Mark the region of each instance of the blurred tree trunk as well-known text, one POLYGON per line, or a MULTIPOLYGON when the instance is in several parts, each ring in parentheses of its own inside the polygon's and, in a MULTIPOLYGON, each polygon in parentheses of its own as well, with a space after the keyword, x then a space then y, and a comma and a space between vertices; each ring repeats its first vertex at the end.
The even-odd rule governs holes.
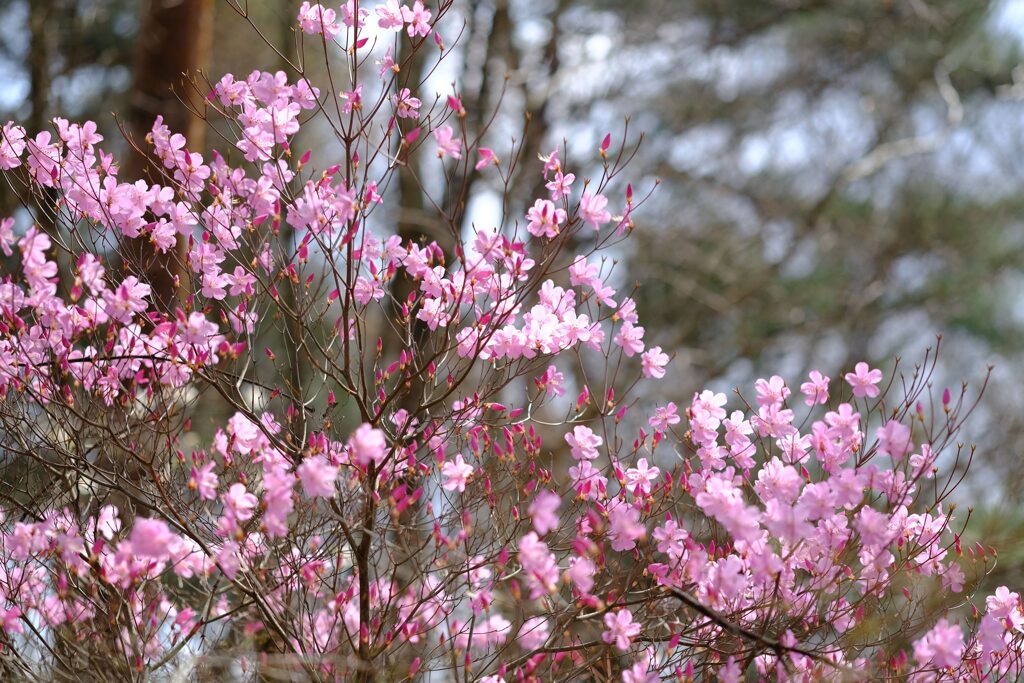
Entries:
POLYGON ((46 127, 50 96, 51 82, 51 68, 55 34, 49 25, 53 11, 53 0, 37 0, 29 4, 29 25, 30 49, 28 53, 30 85, 30 99, 31 111, 27 122, 30 135, 34 135, 46 127))
MULTIPOLYGON (((133 83, 126 122, 133 143, 144 149, 144 141, 157 115, 162 115, 170 131, 185 134, 189 151, 203 152, 206 122, 191 112, 184 102, 201 103, 201 95, 189 84, 189 78, 208 63, 212 32, 213 0, 145 0, 141 9, 133 83)), ((153 299, 163 311, 170 312, 180 303, 186 242, 179 236, 176 248, 159 253, 148 239, 128 240, 123 248, 127 268, 144 275, 153 289, 153 299)), ((123 180, 144 177, 151 159, 140 154, 132 154, 124 164, 123 180)), ((159 178, 150 173, 150 182, 159 178)))
MULTIPOLYGON (((55 34, 49 25, 55 13, 54 0, 38 0, 29 4, 28 22, 30 46, 27 56, 29 76, 29 103, 31 108, 27 122, 28 136, 33 137, 41 131, 52 128, 48 125, 52 83, 51 69, 54 61, 55 45, 55 34)), ((53 240, 53 245, 48 252, 48 258, 55 260, 59 258, 54 217, 46 212, 40 210, 34 218, 39 225, 53 240)), ((3 215, 10 215, 16 206, 5 204, 3 208, 3 215)), ((16 197, 4 194, 12 202, 16 197)), ((54 193, 47 193, 52 197, 54 193)))

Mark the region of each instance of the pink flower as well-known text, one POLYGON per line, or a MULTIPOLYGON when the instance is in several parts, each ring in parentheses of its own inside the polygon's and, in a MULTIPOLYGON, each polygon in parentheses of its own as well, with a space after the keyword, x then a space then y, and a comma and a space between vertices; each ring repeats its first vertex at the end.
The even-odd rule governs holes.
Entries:
POLYGON ((949 623, 947 619, 941 618, 928 633, 914 643, 914 659, 922 666, 933 666, 941 668, 958 666, 964 653, 965 648, 962 631, 959 626, 949 623))
POLYGON ((645 331, 643 327, 636 326, 625 321, 621 326, 618 333, 613 339, 615 343, 622 347, 623 351, 627 357, 631 357, 636 354, 643 352, 644 348, 643 337, 645 331))
POLYGON ((876 385, 882 380, 883 376, 882 372, 877 369, 870 369, 868 364, 864 362, 860 362, 855 365, 855 372, 845 374, 845 380, 853 387, 853 396, 872 398, 876 397, 880 394, 880 390, 876 385))
POLYGON ((801 392, 805 397, 805 405, 812 406, 816 404, 824 404, 828 402, 829 394, 828 390, 829 386, 830 378, 822 375, 818 370, 812 370, 809 374, 809 381, 802 384, 800 388, 801 392))
MULTIPOLYGON (((421 100, 412 96, 409 88, 404 88, 396 95, 392 96, 392 100, 395 105, 396 111, 396 115, 400 118, 419 118, 419 109, 422 104, 421 100)), ((452 155, 458 159, 458 153, 452 155)), ((451 129, 449 127, 449 139, 451 129)), ((435 131, 435 136, 437 135, 437 131, 435 131)))
POLYGON ((358 276, 354 287, 353 296, 360 305, 365 305, 374 300, 381 300, 386 294, 385 290, 377 279, 370 280, 363 276, 358 276))
POLYGON ((564 374, 557 369, 555 365, 550 365, 543 375, 536 379, 539 388, 556 396, 563 396, 566 392, 564 385, 565 379, 564 374))
MULTIPOLYGON (((637 492, 645 496, 651 494, 651 485, 656 481, 660 474, 660 468, 653 466, 649 466, 647 458, 640 458, 637 462, 636 466, 626 470, 625 474, 630 490, 637 494, 637 492)), ((676 419, 678 423, 678 416, 676 419)))
POLYGON ((658 551, 664 553, 674 559, 678 559, 683 556, 685 549, 684 543, 689 536, 688 532, 677 524, 673 519, 667 519, 663 525, 655 529, 653 533, 653 537, 657 543, 657 547, 658 551))
POLYGON ((433 132, 438 148, 437 154, 439 158, 443 158, 447 155, 455 159, 461 159, 461 141, 454 137, 454 132, 450 126, 446 125, 434 130, 433 132))
POLYGON ((226 510, 234 520, 243 522, 251 518, 258 503, 257 497, 248 491, 243 483, 234 483, 226 493, 222 494, 221 498, 225 506, 226 510))
POLYGON ((790 394, 790 390, 786 386, 784 380, 779 376, 775 375, 770 378, 770 380, 758 379, 755 384, 755 388, 757 395, 758 406, 781 405, 790 394))
POLYGON ((458 454, 454 461, 448 461, 443 464, 441 469, 442 475, 447 478, 442 487, 446 490, 464 492, 469 479, 472 475, 474 471, 474 467, 470 464, 466 463, 462 454, 458 454))
POLYGON ((551 201, 559 201, 560 199, 569 195, 571 186, 575 179, 575 175, 571 173, 565 175, 560 171, 556 171, 554 180, 548 182, 545 186, 551 193, 551 201))
POLYGON ((2 133, 0 133, 0 170, 8 170, 20 166, 21 162, 20 158, 26 147, 24 127, 14 125, 13 122, 8 122, 3 127, 2 133))
POLYGON ((608 480, 593 466, 589 460, 582 460, 576 465, 569 468, 569 474, 574 488, 578 494, 586 498, 596 499, 605 497, 608 480))
POLYGON ((661 679, 657 672, 648 671, 649 664, 646 657, 640 661, 636 662, 628 669, 623 670, 622 675, 622 683, 659 683, 661 679))
POLYGON ((191 312, 188 317, 187 323, 182 326, 180 339, 183 344, 190 345, 204 346, 209 344, 211 338, 217 334, 218 328, 216 324, 207 320, 204 314, 200 312, 191 312))
POLYGON ((170 530, 167 524, 161 520, 146 518, 137 518, 129 538, 129 542, 133 553, 139 557, 160 560, 168 558, 171 552, 170 547, 177 537, 170 530))
POLYGON ((551 171, 558 173, 561 169, 558 149, 556 148, 547 155, 538 155, 539 159, 543 162, 543 174, 546 179, 551 171))
POLYGON ((602 640, 609 644, 615 644, 617 648, 624 651, 629 649, 633 639, 640 634, 641 626, 633 621, 633 615, 629 609, 624 608, 618 611, 606 613, 603 618, 606 629, 602 634, 602 640))
POLYGON ((878 549, 889 544, 894 537, 890 527, 890 517, 869 507, 862 507, 856 517, 854 526, 860 535, 864 546, 868 548, 878 549))
POLYGON ((498 165, 498 160, 493 151, 488 148, 479 148, 478 152, 481 159, 475 164, 475 170, 479 171, 491 164, 498 165))
POLYGON ((897 420, 891 420, 875 432, 879 442, 879 450, 883 453, 890 455, 894 460, 900 460, 914 448, 911 438, 911 429, 897 420))
POLYGON ((359 466, 367 467, 371 462, 380 465, 386 457, 388 450, 387 439, 383 431, 373 428, 367 422, 358 427, 349 439, 348 444, 354 460, 359 466))
POLYGON ((548 639, 550 630, 548 620, 542 616, 535 616, 526 620, 523 624, 519 632, 517 639, 519 646, 525 651, 533 650, 542 646, 548 639))
POLYGON ((734 656, 729 656, 728 660, 722 666, 718 672, 719 681, 722 683, 740 683, 742 676, 742 670, 740 666, 737 662, 734 656))
POLYGON ((2 620, 2 627, 5 632, 9 634, 19 634, 25 632, 20 621, 21 611, 16 605, 8 609, 0 608, 0 620, 2 620))
POLYGON ((549 200, 538 199, 533 206, 528 210, 527 215, 528 222, 527 227, 528 232, 537 237, 553 238, 558 235, 560 230, 559 226, 566 220, 566 211, 555 207, 554 203, 549 200))
MULTIPOLYGON (((605 285, 601 280, 597 280, 591 283, 594 291, 594 296, 597 300, 599 304, 612 308, 616 307, 616 302, 611 298, 615 293, 615 289, 605 285)), ((641 338, 643 328, 636 328, 640 333, 641 338)), ((644 344, 640 344, 639 350, 642 351, 644 344)), ((626 326, 632 323, 625 322, 626 326)))
POLYGON ((597 435, 588 427, 580 425, 575 427, 572 433, 564 435, 565 441, 570 445, 572 456, 577 460, 589 460, 596 459, 599 455, 597 448, 603 444, 603 439, 597 435))
MULTIPOLYGON (((12 256, 12 245, 17 241, 13 230, 15 223, 14 219, 9 216, 0 220, 0 250, 6 256, 12 256)), ((93 262, 99 264, 98 260, 92 254, 84 253, 79 260, 79 271, 82 272, 82 263, 90 259, 93 262)), ((97 278, 92 278, 87 282, 83 273, 83 282, 86 284, 95 283, 97 278)), ((101 272, 100 278, 102 276, 102 265, 97 265, 101 272)))
POLYGON ((375 11, 378 16, 378 25, 381 29, 390 30, 401 30, 404 24, 403 13, 403 9, 398 0, 386 0, 386 4, 377 6, 375 11))
POLYGON ((832 438, 850 439, 859 433, 860 419, 860 414, 853 411, 852 406, 846 402, 838 406, 836 411, 829 411, 825 416, 825 422, 831 429, 829 435, 832 438))
POLYGON ((726 418, 726 411, 724 408, 728 400, 725 394, 721 393, 715 393, 709 390, 705 390, 699 394, 695 394, 690 407, 695 419, 699 421, 712 420, 720 420, 726 418))
POLYGON ((532 519, 535 530, 541 536, 558 527, 560 521, 557 511, 561 504, 561 496, 549 489, 538 493, 530 505, 528 511, 532 519))
POLYGON ((121 523, 117 508, 111 505, 107 505, 102 507, 96 521, 96 531, 109 541, 121 530, 121 523))
POLYGON ((1015 592, 1011 592, 1006 586, 999 586, 992 595, 986 597, 986 609, 988 613, 998 618, 1003 619, 1011 618, 1015 623, 1014 626, 1018 629, 1023 623, 1024 616, 1020 614, 1021 599, 1019 594, 1015 592))
POLYGON ((378 74, 381 80, 386 80, 386 77, 393 75, 398 68, 393 57, 392 49, 389 45, 383 58, 377 62, 379 66, 378 74))
POLYGON ((596 282, 600 282, 599 273, 599 266, 596 264, 589 264, 584 256, 578 254, 573 263, 569 268, 570 282, 571 286, 577 286, 582 285, 591 286, 596 282))
POLYGON ((263 480, 265 509, 262 522, 269 538, 281 538, 288 534, 287 520, 294 508, 292 490, 294 483, 294 476, 283 464, 265 467, 263 480))
POLYGON ((411 10, 405 6, 401 8, 403 20, 408 24, 407 31, 410 38, 417 36, 427 36, 430 32, 431 28, 429 23, 431 18, 431 12, 425 8, 421 0, 416 0, 411 10))
POLYGON ((813 534, 814 526, 807 520, 807 511, 805 507, 786 504, 776 499, 769 499, 765 504, 762 523, 772 536, 792 545, 813 534))
POLYGON ((369 10, 360 6, 357 13, 356 8, 356 0, 348 0, 340 7, 343 22, 347 26, 352 27, 357 24, 359 28, 362 28, 365 19, 369 14, 369 10))
POLYGON ((145 311, 147 307, 146 297, 148 297, 151 291, 150 285, 141 282, 134 276, 127 276, 113 293, 108 291, 104 293, 106 304, 105 313, 112 319, 118 322, 126 323, 130 322, 133 315, 145 311))
POLYGON ((238 552, 239 548, 239 544, 233 541, 227 541, 222 545, 217 554, 216 561, 219 567, 226 577, 232 580, 236 578, 238 572, 241 567, 241 559, 238 552))
POLYGON ((663 378, 666 374, 665 367, 670 360, 669 356, 662 351, 662 347, 658 346, 653 346, 641 355, 641 360, 642 372, 645 377, 659 379, 663 378))
POLYGON ((466 111, 460 98, 455 94, 451 94, 447 96, 447 105, 458 117, 463 118, 466 116, 466 111))
POLYGON ((479 623, 474 630, 474 637, 483 638, 483 645, 501 645, 506 641, 508 633, 511 631, 511 623, 500 614, 492 614, 489 618, 479 623))
POLYGON ((612 549, 620 552, 633 550, 636 546, 636 542, 646 536, 646 528, 640 521, 640 511, 632 505, 626 503, 619 500, 614 506, 609 509, 609 525, 608 536, 611 541, 612 549))
POLYGON ((580 201, 580 215, 584 222, 590 224, 595 230, 599 230, 601 225, 607 223, 611 220, 611 215, 605 208, 608 201, 604 195, 600 194, 592 195, 589 193, 584 192, 580 201))
POLYGON ((575 557, 570 560, 570 566, 566 573, 568 580, 572 582, 580 592, 586 594, 593 588, 594 582, 593 578, 596 571, 596 567, 593 561, 585 557, 575 557))
POLYGON ((363 84, 359 83, 355 89, 343 92, 340 97, 344 102, 342 109, 343 113, 350 113, 354 110, 358 110, 362 108, 362 98, 363 84))
POLYGON ((660 432, 664 432, 668 431, 669 427, 680 423, 680 418, 677 412, 677 407, 674 402, 670 402, 665 406, 660 406, 655 409, 655 414, 648 419, 648 424, 656 430, 660 432))
POLYGON ((218 483, 218 477, 213 471, 216 465, 216 461, 210 460, 200 467, 199 469, 193 468, 190 482, 190 486, 194 486, 198 491, 201 499, 206 500, 214 500, 216 497, 216 490, 218 483))
POLYGON ((320 34, 330 41, 340 32, 340 25, 336 22, 337 17, 336 12, 319 4, 310 5, 306 0, 299 9, 298 22, 301 29, 308 34, 320 34))
POLYGON ((730 478, 717 473, 705 481, 704 490, 695 497, 697 504, 706 514, 715 518, 737 540, 751 542, 761 533, 758 521, 759 514, 756 508, 745 505, 742 492, 735 486, 730 478))
POLYGON ((335 494, 335 483, 339 472, 339 468, 330 464, 323 455, 318 455, 305 459, 296 470, 305 493, 309 497, 317 497, 332 498, 335 494))
POLYGON ((1007 624, 991 614, 986 614, 981 620, 977 632, 977 641, 981 648, 983 658, 988 658, 995 654, 1004 652, 1008 642, 1007 624))
POLYGON ((557 590, 560 574, 558 566, 546 543, 540 540, 536 533, 531 531, 521 538, 519 542, 519 558, 530 589, 530 599, 537 599, 543 595, 552 593, 557 590))

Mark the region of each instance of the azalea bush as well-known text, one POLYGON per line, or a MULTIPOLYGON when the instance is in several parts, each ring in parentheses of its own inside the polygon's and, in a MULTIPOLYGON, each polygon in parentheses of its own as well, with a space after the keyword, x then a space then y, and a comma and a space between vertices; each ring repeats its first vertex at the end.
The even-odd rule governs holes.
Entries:
POLYGON ((145 143, 152 162, 146 179, 121 177, 94 124, 55 119, 52 131, 3 126, 0 168, 27 208, 0 223, 0 247, 13 265, 0 282, 0 414, 3 450, 0 666, 5 679, 458 681, 595 680, 1001 680, 1020 676, 1024 614, 1018 592, 973 593, 995 561, 992 550, 960 542, 968 517, 951 499, 974 453, 956 440, 980 393, 934 391, 935 353, 887 375, 861 362, 842 377, 768 378, 732 395, 707 391, 663 405, 649 405, 644 388, 665 378, 671 354, 646 342, 640 314, 612 267, 641 203, 625 176, 632 142, 605 136, 585 169, 567 165, 573 140, 536 160, 481 145, 486 131, 470 131, 457 89, 436 96, 410 64, 446 58, 459 26, 445 27, 453 3, 389 2, 372 7, 350 2, 338 9, 303 3, 296 16, 300 48, 332 65, 326 84, 259 71, 212 82, 203 114, 227 139, 208 160, 158 117, 145 143), (522 214, 468 218, 460 188, 476 173, 505 188, 516 171, 533 174, 544 191, 522 214), (396 234, 392 187, 402 173, 431 200, 428 224, 418 239, 396 234), (335 143, 312 153, 291 146, 301 127, 329 129, 335 143), (174 271, 177 291, 157 293, 147 275, 155 266, 174 271))

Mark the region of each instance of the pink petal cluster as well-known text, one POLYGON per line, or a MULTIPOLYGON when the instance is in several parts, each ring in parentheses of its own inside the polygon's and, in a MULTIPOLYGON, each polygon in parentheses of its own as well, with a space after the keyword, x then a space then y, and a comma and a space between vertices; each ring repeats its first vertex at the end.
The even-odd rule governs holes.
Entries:
MULTIPOLYGON (((797 400, 784 378, 771 374, 737 396, 711 390, 656 399, 645 381, 665 378, 671 353, 648 343, 636 301, 616 293, 606 241, 629 237, 632 187, 612 217, 618 170, 588 179, 581 191, 563 160, 571 146, 541 156, 525 218, 464 226, 449 214, 418 217, 444 228, 436 239, 394 234, 394 174, 419 152, 446 160, 422 188, 425 199, 477 156, 476 169, 504 182, 520 160, 502 163, 474 138, 463 95, 433 102, 394 49, 446 49, 435 26, 448 12, 448 3, 346 2, 334 9, 305 1, 296 17, 300 31, 339 43, 348 81, 325 97, 307 79, 260 71, 215 82, 206 105, 235 136, 206 159, 158 117, 147 136, 158 173, 125 178, 94 124, 54 119, 52 129, 34 134, 8 122, 0 134, 0 173, 67 223, 52 235, 18 217, 0 219, 0 250, 11 265, 0 282, 0 409, 11 436, 7 457, 27 472, 59 473, 52 491, 17 492, 0 518, 0 623, 7 653, 48 677, 59 663, 54 642, 119 667, 114 678, 184 671, 194 657, 227 657, 240 672, 273 666, 332 681, 362 667, 405 677, 493 681, 584 680, 597 670, 631 683, 659 680, 826 680, 839 676, 920 680, 1010 680, 1024 675, 1024 610, 1019 593, 1003 585, 983 601, 969 593, 992 566, 992 552, 962 538, 964 514, 950 505, 944 454, 970 410, 926 411, 884 384, 882 371, 860 362, 842 376, 857 399, 846 401, 820 370, 810 371, 797 400), (108 246, 138 240, 178 265, 182 294, 170 302, 145 273, 112 263, 108 246), (340 154, 296 150, 296 136, 309 119, 332 109, 340 154), (361 36, 371 15, 391 43, 373 68, 361 36), (54 258, 55 234, 75 236, 70 257, 54 258), (925 594, 948 613, 930 619, 921 608, 925 594), (267 643, 275 657, 247 650, 267 643)), ((597 150, 609 164, 609 136, 597 150)))

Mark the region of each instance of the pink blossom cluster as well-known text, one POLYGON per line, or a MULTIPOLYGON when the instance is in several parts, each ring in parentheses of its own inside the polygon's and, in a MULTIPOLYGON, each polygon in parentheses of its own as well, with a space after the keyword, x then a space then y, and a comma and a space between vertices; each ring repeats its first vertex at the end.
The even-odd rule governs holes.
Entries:
MULTIPOLYGON (((855 637, 877 600, 904 601, 887 609, 922 630, 915 605, 931 590, 962 594, 966 581, 958 531, 941 503, 918 512, 921 488, 938 474, 933 450, 907 440, 893 448, 894 421, 883 424, 868 440, 864 422, 848 402, 807 424, 814 438, 802 440, 791 416, 757 428, 757 416, 783 413, 789 390, 779 377, 757 381, 757 414, 736 411, 726 418, 726 397, 708 391, 695 395, 687 412, 688 429, 673 438, 684 461, 663 472, 648 459, 659 458, 667 443, 643 434, 629 454, 612 451, 592 429, 579 424, 564 436, 576 461, 591 464, 605 483, 570 497, 554 488, 527 486, 514 548, 488 541, 490 533, 476 533, 462 511, 446 518, 451 530, 434 523, 434 560, 446 567, 404 583, 379 573, 368 588, 371 622, 363 622, 359 575, 345 540, 330 541, 330 515, 319 516, 319 530, 296 547, 295 507, 340 500, 365 482, 368 466, 383 467, 377 494, 399 515, 410 497, 486 490, 485 451, 533 460, 521 429, 504 427, 506 451, 496 439, 487 449, 481 424, 470 428, 464 438, 467 455, 434 458, 434 464, 397 459, 388 434, 364 423, 344 443, 314 434, 299 464, 276 444, 282 427, 269 412, 254 420, 236 413, 208 448, 193 454, 191 515, 208 515, 208 528, 180 518, 137 517, 127 529, 114 505, 81 516, 68 509, 47 513, 39 522, 5 520, 1 537, 6 569, 0 580, 5 633, 27 638, 26 621, 86 631, 99 619, 89 585, 124 591, 132 614, 119 647, 155 661, 173 649, 180 638, 198 637, 238 607, 239 596, 215 586, 257 575, 273 575, 275 588, 259 596, 259 607, 277 619, 294 621, 296 600, 310 607, 296 627, 296 651, 337 652, 365 632, 379 639, 389 619, 397 619, 388 647, 410 646, 440 638, 459 651, 497 657, 505 674, 570 667, 586 653, 588 633, 634 659, 622 680, 654 680, 659 674, 691 675, 696 647, 723 647, 748 635, 752 666, 763 676, 854 677, 884 665, 915 680, 1020 676, 1019 657, 1024 640, 1024 611, 1019 594, 1002 587, 986 599, 981 617, 941 618, 918 635, 908 656, 884 664, 855 637), (193 580, 218 600, 201 605, 168 577, 193 580), (499 606, 506 591, 518 592, 527 610, 522 618, 499 606), (653 584, 622 584, 623 567, 638 564, 653 584), (420 488, 411 492, 402 474, 411 466, 426 476, 420 488), (573 620, 566 623, 559 607, 574 600, 573 620), (750 459, 754 449, 756 465, 737 467, 735 455, 750 459), (477 553, 452 564, 466 543, 477 553), (566 662, 542 653, 549 650, 570 652, 566 662), (684 619, 679 609, 704 606, 684 619)), ((701 663, 728 680, 739 680, 736 657, 701 663)), ((536 472, 550 487, 563 478, 552 472, 536 472)), ((439 433, 423 435, 442 454, 439 433)))
MULTIPOLYGON (((353 0, 347 0, 338 11, 318 3, 303 2, 298 15, 298 25, 304 33, 320 35, 329 40, 335 39, 342 30, 341 25, 351 28, 361 29, 372 12, 366 7, 361 7, 353 0), (341 24, 338 23, 340 11, 341 24)), ((396 0, 388 0, 374 8, 377 25, 383 30, 400 31, 405 27, 410 38, 426 36, 430 34, 432 13, 421 0, 415 0, 411 7, 396 0)))
POLYGON ((23 214, 0 221, 0 248, 13 266, 0 281, 0 412, 6 456, 35 464, 51 477, 28 503, 21 492, 6 497, 0 527, 0 652, 46 678, 52 642, 83 651, 102 646, 130 671, 167 675, 193 657, 232 656, 240 668, 274 663, 308 679, 369 681, 378 669, 393 680, 430 674, 502 683, 613 677, 628 683, 674 680, 1008 679, 1024 675, 1024 605, 1005 585, 975 605, 974 591, 992 566, 989 550, 963 541, 965 518, 950 499, 957 475, 947 459, 969 405, 930 399, 928 363, 886 383, 882 371, 862 362, 836 380, 816 369, 796 388, 777 375, 755 381, 750 399, 709 390, 655 405, 643 391, 672 372, 672 356, 651 340, 605 249, 631 234, 634 195, 612 183, 620 171, 604 138, 586 183, 563 165, 566 148, 551 150, 534 170, 541 193, 507 221, 452 230, 452 240, 399 237, 386 216, 396 172, 418 151, 450 177, 482 172, 503 180, 511 168, 465 129, 466 111, 456 93, 436 105, 391 57, 400 40, 418 50, 440 21, 451 3, 302 4, 296 19, 302 33, 341 43, 352 74, 366 61, 359 35, 369 20, 393 39, 376 76, 330 90, 267 71, 218 80, 206 101, 236 136, 207 162, 158 117, 148 139, 158 182, 122 178, 95 125, 53 121, 57 137, 7 124, 0 139, 0 170, 57 209, 58 225, 46 229, 23 214), (178 264, 178 295, 162 305, 144 269, 116 265, 115 248, 142 240, 178 264), (294 154, 295 135, 312 115, 324 116, 337 132, 338 148, 294 154), (55 246, 74 252, 71 273, 61 271, 55 246))

